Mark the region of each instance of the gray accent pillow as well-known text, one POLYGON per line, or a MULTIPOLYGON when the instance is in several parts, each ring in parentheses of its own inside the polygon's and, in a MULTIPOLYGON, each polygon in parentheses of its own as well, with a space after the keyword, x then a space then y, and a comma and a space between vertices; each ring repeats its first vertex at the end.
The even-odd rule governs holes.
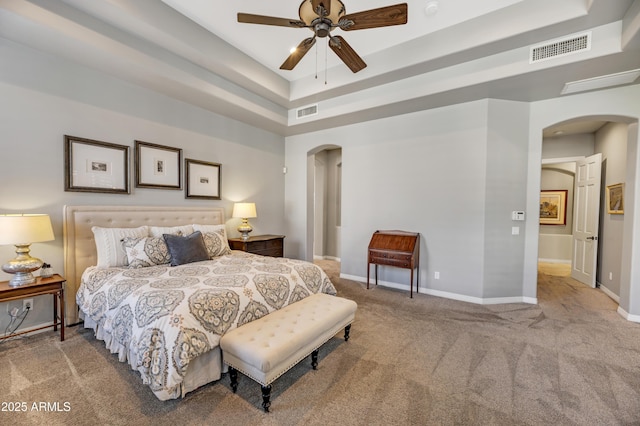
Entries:
POLYGON ((163 234, 163 237, 168 248, 171 258, 171 266, 176 266, 184 264, 206 260, 209 260, 209 256, 202 235, 201 231, 197 231, 188 236, 181 236, 177 235, 163 234))

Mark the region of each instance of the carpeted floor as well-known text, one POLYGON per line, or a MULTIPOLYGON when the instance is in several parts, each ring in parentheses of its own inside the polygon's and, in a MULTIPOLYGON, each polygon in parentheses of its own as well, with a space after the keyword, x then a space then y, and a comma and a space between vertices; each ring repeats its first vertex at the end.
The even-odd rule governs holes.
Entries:
POLYGON ((306 359, 274 383, 271 414, 261 412, 259 386, 242 375, 237 395, 231 392, 227 376, 190 394, 181 400, 159 402, 126 363, 119 363, 89 331, 72 326, 64 343, 52 332, 0 344, 0 425, 82 425, 93 424, 126 425, 202 424, 229 425, 589 425, 621 425, 640 424, 640 324, 630 323, 616 313, 617 305, 598 289, 590 289, 566 277, 542 273, 539 277, 539 305, 515 304, 481 306, 419 294, 410 299, 407 293, 379 286, 366 291, 364 284, 339 278, 336 263, 321 262, 338 288, 339 295, 355 300, 359 306, 348 343, 337 336, 321 348, 318 371, 312 371, 306 359), (8 411, 24 403, 25 411, 8 411))

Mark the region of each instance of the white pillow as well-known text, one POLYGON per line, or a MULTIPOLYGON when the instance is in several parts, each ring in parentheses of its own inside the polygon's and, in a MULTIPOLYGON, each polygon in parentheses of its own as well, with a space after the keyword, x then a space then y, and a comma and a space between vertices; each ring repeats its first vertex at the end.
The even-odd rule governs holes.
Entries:
POLYGON ((126 237, 132 237, 136 238, 148 236, 148 227, 147 225, 136 228, 106 228, 94 226, 92 229, 96 245, 97 255, 97 266, 100 267, 126 266, 128 263, 126 253, 122 245, 122 239, 126 237))
POLYGON ((162 238, 163 234, 178 235, 187 236, 194 232, 193 225, 181 225, 183 226, 165 227, 153 226, 149 227, 149 236, 162 238))
POLYGON ((225 232, 225 237, 226 235, 226 227, 224 224, 212 225, 207 225, 193 224, 193 230, 196 231, 200 231, 201 233, 210 232, 212 233, 220 230, 224 230, 225 232))

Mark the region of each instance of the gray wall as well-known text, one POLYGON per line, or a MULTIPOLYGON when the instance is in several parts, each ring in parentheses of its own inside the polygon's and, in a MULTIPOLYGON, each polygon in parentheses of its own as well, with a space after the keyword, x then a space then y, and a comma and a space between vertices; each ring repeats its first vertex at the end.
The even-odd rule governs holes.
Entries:
MULTIPOLYGON (((523 225, 511 221, 511 211, 524 209, 526 172, 528 106, 522 103, 484 100, 286 138, 287 171, 285 200, 289 206, 287 247, 296 257, 309 258, 311 253, 305 251, 306 244, 301 240, 307 228, 307 214, 304 203, 296 202, 309 196, 305 183, 307 156, 328 140, 342 147, 342 242, 341 255, 343 276, 365 281, 367 248, 372 233, 379 229, 401 229, 421 233, 421 290, 472 301, 521 296, 523 235, 511 235, 512 226, 523 225), (434 279, 434 271, 440 272, 440 279, 434 279)), ((408 288, 409 271, 390 268, 380 268, 380 280, 389 285, 408 288)))
POLYGON ((572 157, 578 157, 582 156, 586 157, 594 154, 595 137, 593 133, 582 133, 563 136, 559 136, 550 138, 544 138, 542 148, 542 159, 558 159, 572 157))
MULTIPOLYGON (((0 44, 2 63, 0 70, 0 144, 2 151, 0 174, 0 213, 36 212, 50 214, 56 241, 32 245, 32 254, 51 263, 55 271, 63 274, 63 255, 62 212, 64 204, 153 205, 207 205, 224 208, 230 218, 233 202, 248 200, 256 202, 259 216, 251 221, 255 234, 285 232, 284 207, 284 138, 208 112, 126 83, 93 70, 57 59, 3 40, 0 44), (64 192, 64 170, 63 138, 65 134, 130 146, 132 167, 134 139, 182 148, 184 157, 222 163, 222 199, 214 201, 185 199, 184 191, 135 188, 133 170, 131 195, 64 192)), ((50 321, 52 309, 51 297, 42 296, 35 299, 33 312, 23 324, 23 328, 50 321)), ((23 305, 20 301, 0 304, 0 329, 4 330, 8 322, 7 308, 23 305)), ((0 246, 0 262, 15 257, 14 246, 0 246)), ((231 236, 236 236, 237 219, 229 219, 227 228, 231 236)), ((9 279, 9 275, 0 272, 0 279, 9 279)))
POLYGON ((606 186, 626 181, 627 143, 629 127, 626 123, 609 123, 596 133, 595 152, 601 152, 603 156, 602 196, 600 219, 598 265, 596 280, 604 287, 615 295, 620 296, 620 283, 623 233, 624 224, 626 215, 612 215, 607 212, 606 199, 606 186))
MULTIPOLYGON (((543 128, 579 117, 618 120, 633 124, 640 116, 640 85, 635 85, 526 104, 489 100, 467 103, 291 137, 286 140, 286 160, 289 171, 285 179, 287 211, 288 249, 300 258, 309 257, 307 225, 309 218, 306 178, 308 171, 307 158, 330 141, 343 147, 342 248, 342 275, 364 282, 366 275, 366 249, 372 232, 378 229, 404 229, 422 234, 420 288, 432 294, 478 302, 508 301, 512 298, 528 301, 536 301, 539 222, 538 224, 543 128), (526 222, 511 222, 510 211, 526 209, 526 222), (511 227, 520 227, 521 236, 511 236, 511 227), (434 271, 440 272, 440 280, 434 280, 434 271), (528 134, 519 140, 520 131, 528 134)), ((640 265, 640 248, 633 250, 640 242, 640 228, 627 220, 624 226, 621 273, 621 314, 633 320, 640 318, 640 274, 634 271, 633 265, 640 265)), ((640 178, 635 172, 640 156, 634 141, 627 149, 627 161, 634 166, 626 169, 627 203, 625 217, 633 217, 637 188, 635 180, 640 178)), ((593 153, 593 139, 587 147, 579 137, 573 147, 556 145, 545 152, 545 158, 571 157, 593 153)), ((380 277, 387 285, 408 288, 408 271, 384 267, 380 277)), ((636 141, 638 125, 634 125, 629 132, 636 141)))

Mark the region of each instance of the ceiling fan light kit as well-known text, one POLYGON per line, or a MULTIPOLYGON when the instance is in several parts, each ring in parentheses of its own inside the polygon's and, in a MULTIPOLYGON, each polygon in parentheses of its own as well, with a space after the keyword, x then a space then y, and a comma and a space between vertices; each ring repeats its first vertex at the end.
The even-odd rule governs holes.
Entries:
POLYGON ((329 46, 344 63, 355 73, 368 66, 342 36, 332 36, 331 32, 337 28, 347 31, 383 27, 387 26, 402 25, 407 23, 408 9, 407 2, 395 5, 348 14, 342 0, 303 0, 299 8, 299 20, 249 14, 245 13, 238 13, 238 22, 245 23, 310 29, 313 33, 312 37, 304 39, 291 53, 279 69, 292 70, 316 42, 316 38, 329 38, 329 46))

